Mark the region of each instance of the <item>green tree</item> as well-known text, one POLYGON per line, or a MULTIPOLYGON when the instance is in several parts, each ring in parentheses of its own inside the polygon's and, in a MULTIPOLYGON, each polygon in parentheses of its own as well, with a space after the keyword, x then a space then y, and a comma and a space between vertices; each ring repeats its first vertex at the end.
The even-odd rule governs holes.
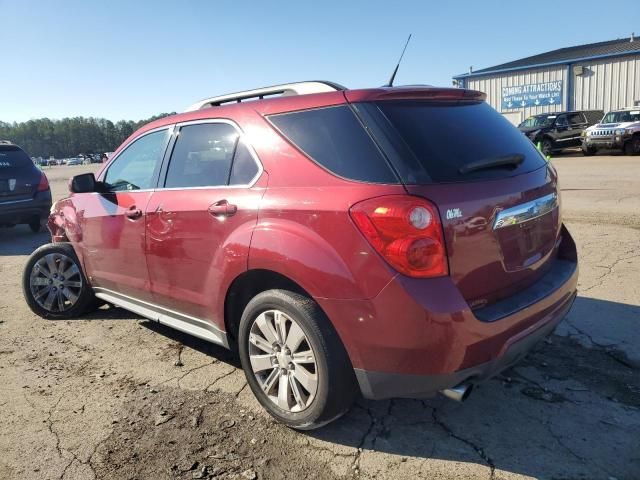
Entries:
POLYGON ((122 120, 115 123, 107 119, 78 117, 53 120, 45 118, 16 123, 9 123, 0 121, 0 139, 10 141, 21 146, 30 156, 45 157, 53 156, 57 158, 75 157, 79 154, 87 154, 102 153, 115 150, 124 140, 140 127, 155 120, 175 113, 165 113, 143 120, 138 121, 122 120))

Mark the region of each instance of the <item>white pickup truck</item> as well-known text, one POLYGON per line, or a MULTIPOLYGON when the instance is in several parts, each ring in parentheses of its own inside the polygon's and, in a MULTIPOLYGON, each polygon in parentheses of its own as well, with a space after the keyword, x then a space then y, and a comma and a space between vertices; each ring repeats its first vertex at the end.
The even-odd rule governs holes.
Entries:
POLYGON ((640 154, 640 106, 608 112, 603 118, 601 122, 590 127, 584 130, 582 134, 582 150, 585 155, 594 155, 600 149, 615 149, 623 151, 626 155, 635 155, 640 154))

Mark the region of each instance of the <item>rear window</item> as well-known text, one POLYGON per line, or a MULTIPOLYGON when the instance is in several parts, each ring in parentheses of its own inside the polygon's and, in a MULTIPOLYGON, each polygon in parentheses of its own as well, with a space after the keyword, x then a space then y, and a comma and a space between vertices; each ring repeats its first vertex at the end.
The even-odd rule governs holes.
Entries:
POLYGON ((386 161, 349 106, 342 105, 269 116, 269 119, 286 137, 309 157, 324 168, 341 177, 354 180, 377 183, 398 183, 398 180, 386 161))
POLYGON ((23 150, 16 146, 0 146, 0 168, 26 168, 24 167, 32 168, 34 165, 30 158, 23 150))
POLYGON ((600 111, 585 111, 587 112, 583 112, 587 119, 588 123, 595 124, 593 123, 598 123, 603 117, 604 116, 604 112, 600 111))
MULTIPOLYGON (((410 101, 378 102, 375 106, 387 121, 375 123, 387 125, 382 130, 387 139, 402 154, 389 157, 406 184, 458 182, 509 177, 532 171, 545 165, 545 161, 530 141, 506 119, 486 103, 444 103, 440 104, 410 101), (468 164, 521 154, 523 160, 519 165, 500 166, 472 171, 462 174, 460 168, 468 164)), ((371 113, 371 104, 366 110, 371 113)))

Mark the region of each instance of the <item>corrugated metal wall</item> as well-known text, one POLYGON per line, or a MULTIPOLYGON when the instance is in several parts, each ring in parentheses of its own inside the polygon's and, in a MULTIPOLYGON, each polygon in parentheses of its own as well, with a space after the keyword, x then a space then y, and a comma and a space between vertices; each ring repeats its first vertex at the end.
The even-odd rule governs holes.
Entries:
POLYGON ((634 105, 634 101, 640 101, 640 55, 631 56, 588 62, 581 62, 576 64, 585 68, 583 75, 574 77, 574 96, 573 109, 601 109, 607 111, 634 105))
POLYGON ((465 87, 486 92, 488 103, 515 123, 518 118, 524 119, 531 115, 573 109, 596 109, 606 111, 633 105, 640 100, 640 55, 619 57, 587 62, 578 62, 570 66, 562 65, 470 78, 465 79, 465 87), (501 87, 541 83, 556 80, 563 80, 563 99, 561 105, 535 106, 516 109, 503 110, 501 103, 501 87), (585 70, 582 76, 573 75, 573 69, 575 65, 583 66, 585 70), (568 81, 568 74, 572 75, 572 85, 568 81), (572 93, 572 98, 568 102, 569 88, 572 93))
MULTIPOLYGON (((519 71, 480 77, 472 77, 465 80, 465 87, 472 89, 481 91, 487 93, 487 102, 498 111, 503 113, 510 112, 522 112, 522 119, 535 114, 551 112, 564 110, 566 105, 567 85, 567 68, 563 65, 544 68, 519 71), (524 107, 526 108, 504 110, 501 108, 502 92, 502 87, 515 86, 548 82, 558 80, 563 80, 563 98, 562 105, 540 106, 524 107)), ((515 118, 511 114, 508 118, 515 118)))

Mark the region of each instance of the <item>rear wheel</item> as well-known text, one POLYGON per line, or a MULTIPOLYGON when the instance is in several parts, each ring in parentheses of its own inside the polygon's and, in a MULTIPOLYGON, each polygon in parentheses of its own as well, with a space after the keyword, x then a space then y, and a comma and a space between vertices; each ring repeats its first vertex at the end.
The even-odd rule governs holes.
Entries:
POLYGON ((636 134, 629 140, 625 143, 624 148, 624 153, 627 155, 636 155, 640 154, 640 134, 636 134))
POLYGON ((42 228, 42 224, 40 218, 38 217, 34 217, 28 224, 33 233, 37 233, 41 232, 42 228))
POLYGON ((92 290, 83 273, 79 262, 71 245, 66 243, 52 244, 42 246, 34 251, 26 265, 23 275, 23 294, 28 305, 32 311, 43 318, 62 319, 74 318, 83 314, 97 304, 92 290))
POLYGON ((354 401, 357 392, 354 372, 343 345, 328 320, 315 301, 302 295, 284 290, 269 290, 256 295, 245 308, 239 327, 239 349, 241 361, 249 385, 257 399, 268 412, 279 421, 293 428, 304 430, 319 428, 345 413, 354 401))

